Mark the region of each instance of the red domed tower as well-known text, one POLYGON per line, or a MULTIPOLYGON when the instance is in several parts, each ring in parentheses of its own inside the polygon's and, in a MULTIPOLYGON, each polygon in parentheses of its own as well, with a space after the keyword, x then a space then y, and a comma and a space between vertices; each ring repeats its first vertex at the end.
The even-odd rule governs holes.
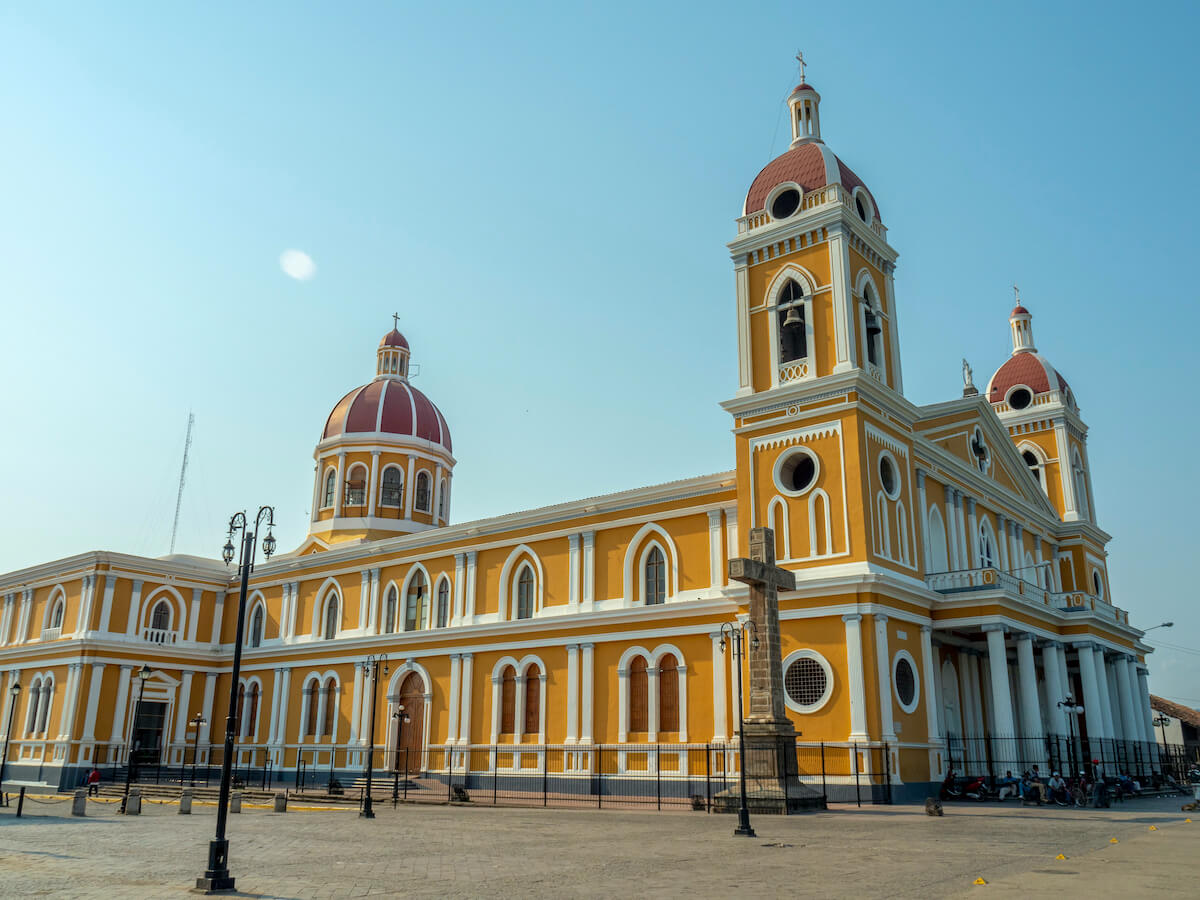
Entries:
POLYGON ((377 350, 376 375, 372 381, 347 393, 331 411, 313 456, 317 461, 310 535, 328 543, 347 540, 371 540, 443 526, 449 521, 450 486, 454 464, 450 431, 444 417, 432 401, 409 383, 410 346, 404 336, 395 328, 383 337, 377 350))

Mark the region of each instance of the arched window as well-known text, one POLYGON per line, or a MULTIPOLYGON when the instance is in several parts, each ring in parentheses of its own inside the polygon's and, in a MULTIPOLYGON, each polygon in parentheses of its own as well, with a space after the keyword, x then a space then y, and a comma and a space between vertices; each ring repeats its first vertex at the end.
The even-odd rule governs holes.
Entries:
POLYGON ((666 571, 665 560, 661 549, 657 546, 653 546, 647 555, 645 565, 645 605, 655 605, 664 603, 666 596, 666 571))
POLYGON ((779 359, 781 364, 804 359, 808 357, 806 318, 803 289, 795 280, 789 280, 779 294, 777 302, 778 309, 779 359))
POLYGON ((405 614, 405 631, 419 630, 424 624, 425 614, 426 579, 423 572, 418 570, 413 576, 409 584, 405 614))
POLYGON ((1089 518, 1089 503, 1087 491, 1086 472, 1079 454, 1076 450, 1072 457, 1072 475, 1076 500, 1076 507, 1082 518, 1089 518))
POLYGON ((864 313, 864 329, 867 359, 870 365, 878 367, 882 362, 882 350, 881 341, 882 327, 880 317, 878 313, 878 303, 870 284, 863 284, 864 313))
POLYGON ((540 733, 540 713, 541 673, 539 668, 536 664, 532 664, 525 670, 525 692, 524 733, 528 735, 535 735, 540 733))
POLYGON ((678 661, 673 654, 667 653, 659 661, 658 689, 659 693, 659 732, 679 732, 679 682, 678 661))
POLYGON ((403 476, 399 468, 393 466, 385 469, 383 473, 380 500, 380 506, 398 509, 401 505, 401 500, 403 492, 403 476))
POLYGON ((523 619, 532 618, 534 607, 534 579, 532 569, 526 564, 519 574, 517 586, 517 619, 523 619))
POLYGON ((629 700, 630 704, 629 713, 629 732, 645 732, 649 731, 648 718, 648 681, 647 660, 641 656, 637 656, 631 661, 629 675, 629 700))
POLYGON ((63 598, 59 598, 55 604, 51 617, 50 628, 61 628, 64 620, 65 603, 63 598))
POLYGON ((425 512, 430 512, 430 475, 425 471, 421 471, 416 479, 414 505, 417 510, 425 512))
POLYGON ((447 482, 444 477, 439 483, 438 500, 438 518, 441 522, 446 520, 446 504, 447 482))
POLYGON ((29 693, 28 707, 26 725, 26 731, 30 733, 36 733, 36 727, 39 708, 39 704, 42 687, 40 680, 35 680, 29 693))
POLYGON ((986 525, 981 525, 979 532, 979 552, 980 566, 984 568, 991 568, 996 565, 995 552, 995 547, 989 531, 986 525))
POLYGON ((1031 450, 1025 449, 1021 455, 1023 460, 1027 466, 1030 473, 1038 483, 1040 487, 1043 486, 1042 469, 1042 464, 1038 457, 1031 450))
POLYGON ((329 508, 333 507, 335 498, 336 474, 334 470, 330 469, 326 475, 322 508, 329 508))
POLYGON ((249 640, 249 646, 253 648, 260 647, 263 638, 264 618, 263 609, 262 605, 258 605, 255 609, 252 619, 249 640))
POLYGON ((307 703, 307 712, 305 726, 305 735, 309 735, 316 736, 317 732, 318 711, 319 687, 318 681, 314 678, 308 684, 306 689, 307 703))
POLYGON ((247 701, 248 706, 245 718, 245 736, 249 737, 253 739, 255 735, 260 695, 260 689, 258 683, 254 682, 250 687, 249 696, 247 701))
POLYGON ((245 683, 239 683, 237 693, 237 701, 235 705, 235 714, 233 726, 233 732, 235 737, 243 735, 242 724, 244 720, 244 715, 246 699, 245 683))
POLYGON ((345 486, 345 505, 351 507, 361 507, 366 506, 367 468, 360 464, 354 464, 349 470, 345 486))
POLYGON ((332 737, 334 731, 336 691, 337 685, 335 679, 331 677, 326 680, 324 687, 324 720, 322 724, 321 736, 332 737))
POLYGON ((332 592, 328 595, 324 621, 324 626, 323 635, 326 640, 331 640, 335 638, 337 634, 340 622, 339 613, 339 598, 337 592, 332 592))
POLYGON ((167 600, 160 600, 154 607, 151 618, 151 628, 164 631, 169 629, 170 625, 170 608, 167 600))
POLYGON ((384 629, 386 633, 393 633, 396 629, 396 620, 398 601, 398 591, 394 585, 389 588, 386 596, 384 622, 384 629))
POLYGON ((501 712, 500 733, 505 734, 515 734, 515 708, 516 674, 515 669, 511 666, 506 666, 502 674, 501 681, 501 712))
POLYGON ((442 628, 448 626, 450 601, 449 598, 449 583, 443 579, 438 588, 437 605, 437 627, 442 628))

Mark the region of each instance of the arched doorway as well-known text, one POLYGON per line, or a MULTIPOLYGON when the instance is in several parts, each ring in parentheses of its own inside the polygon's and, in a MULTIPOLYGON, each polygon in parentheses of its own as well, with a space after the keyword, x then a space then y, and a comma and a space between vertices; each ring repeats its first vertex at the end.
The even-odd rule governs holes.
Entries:
MULTIPOLYGON (((417 672, 409 672, 403 681, 396 699, 409 721, 398 720, 395 738, 393 766, 397 771, 415 772, 421 770, 423 757, 425 694, 422 679, 417 672)), ((392 711, 398 711, 395 706, 392 711)))

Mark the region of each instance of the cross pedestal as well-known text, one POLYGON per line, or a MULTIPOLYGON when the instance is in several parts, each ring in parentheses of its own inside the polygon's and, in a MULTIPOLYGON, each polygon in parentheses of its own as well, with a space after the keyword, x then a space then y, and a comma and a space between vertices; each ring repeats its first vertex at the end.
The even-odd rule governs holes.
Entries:
POLYGON ((749 585, 748 620, 753 623, 752 638, 757 638, 758 648, 749 648, 749 709, 742 724, 746 757, 743 761, 747 780, 747 802, 750 809, 762 812, 786 813, 807 809, 826 808, 821 794, 800 782, 795 745, 797 734, 785 708, 778 603, 778 590, 795 590, 795 574, 775 565, 773 529, 752 527, 749 536, 750 557, 729 560, 729 578, 749 585))

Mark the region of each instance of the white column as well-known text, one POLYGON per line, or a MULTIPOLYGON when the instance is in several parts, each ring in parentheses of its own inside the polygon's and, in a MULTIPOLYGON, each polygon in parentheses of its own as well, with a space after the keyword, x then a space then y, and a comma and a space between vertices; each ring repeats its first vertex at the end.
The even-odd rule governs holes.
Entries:
POLYGON ((321 491, 324 472, 323 459, 318 458, 315 467, 314 487, 310 517, 310 522, 315 523, 318 519, 318 512, 321 506, 321 491))
POLYGON ((1132 655, 1125 655, 1123 668, 1128 689, 1130 711, 1133 722, 1134 734, 1138 735, 1135 739, 1147 743, 1155 741, 1153 732, 1147 730, 1147 718, 1140 713, 1141 699, 1137 676, 1136 657, 1132 655))
POLYGON ((85 721, 81 741, 90 742, 94 741, 96 720, 99 709, 103 675, 105 664, 101 663, 91 663, 91 676, 85 712, 85 721))
POLYGON ((371 462, 368 487, 369 496, 368 503, 368 516, 371 517, 375 516, 377 495, 378 494, 377 485, 380 451, 376 450, 371 452, 371 462))
POLYGON ((723 561, 723 554, 722 513, 720 509, 708 510, 709 543, 710 587, 715 590, 724 586, 725 576, 723 561))
POLYGON ((1099 697, 1099 705, 1103 722, 1103 738, 1116 738, 1112 716, 1112 707, 1107 674, 1107 669, 1104 657, 1105 651, 1097 645, 1093 650, 1092 658, 1099 697))
POLYGON ((202 597, 202 589, 198 588, 194 588, 192 594, 186 640, 193 642, 196 640, 202 597))
POLYGON ((74 630, 74 634, 82 634, 89 629, 91 605, 96 575, 84 575, 82 581, 80 604, 77 613, 76 625, 74 630))
POLYGON ((405 486, 406 497, 405 508, 405 519, 411 521, 412 517, 415 492, 415 457, 410 456, 408 462, 408 467, 407 478, 405 486))
POLYGON ((1043 764, 1045 760, 1044 745, 1044 736, 1033 647, 1032 635, 1025 633, 1017 636, 1017 647, 1018 677, 1023 725, 1023 736, 1026 740, 1024 757, 1032 763, 1043 764))
POLYGON ((735 257, 735 266, 739 380, 738 397, 752 392, 752 354, 750 334, 750 308, 748 270, 748 258, 745 254, 735 257))
POLYGON ((992 707, 995 726, 994 737, 1011 738, 1015 736, 1012 700, 1009 687, 1008 667, 1006 653, 1004 627, 999 625, 985 625, 983 629, 987 636, 992 707))
POLYGON ((997 514, 996 518, 997 522, 998 548, 999 560, 1000 568, 1004 571, 1011 571, 1007 534, 1007 518, 1003 515, 997 514))
POLYGON ((476 612, 476 571, 477 551, 468 551, 466 555, 466 576, 464 610, 464 620, 468 623, 473 622, 476 612))
POLYGON ((1083 692, 1083 704, 1087 722, 1087 737, 1092 740, 1106 737, 1101 709, 1101 697, 1098 684, 1092 644, 1088 642, 1075 644, 1080 672, 1080 679, 1083 692))
POLYGON ((496 744, 501 731, 502 675, 498 670, 491 675, 491 725, 489 743, 496 744))
POLYGON ((580 568, 581 564, 580 543, 580 534, 573 533, 568 536, 568 604, 573 610, 578 608, 581 597, 581 587, 580 568))
POLYGON ((276 743, 279 725, 278 720, 278 702, 281 683, 281 669, 274 669, 272 673, 272 692, 269 710, 269 724, 267 738, 267 743, 272 744, 276 743))
POLYGON ((105 576, 105 585, 102 603, 100 618, 97 630, 101 632, 108 632, 110 628, 111 615, 116 585, 118 580, 116 575, 110 573, 105 576))
POLYGON ((972 656, 970 652, 964 649, 960 651, 958 658, 959 663, 958 670, 960 701, 963 734, 964 738, 974 738, 978 737, 975 726, 975 707, 978 702, 978 697, 971 676, 971 666, 972 656))
POLYGON ((877 672, 881 721, 881 740, 892 743, 896 741, 895 731, 889 644, 887 627, 888 617, 876 612, 873 616, 877 663, 877 672))
POLYGON ((192 714, 190 709, 191 699, 191 688, 193 676, 193 671, 184 671, 182 674, 181 683, 178 690, 176 706, 176 723, 174 733, 176 743, 186 743, 187 723, 192 714))
POLYGON ((579 644, 568 644, 566 648, 567 652, 567 715, 565 744, 574 744, 578 738, 579 715, 579 644))
POLYGON ((1125 730, 1117 679, 1113 661, 1106 655, 1104 668, 1108 690, 1111 717, 1113 725, 1113 737, 1119 740, 1127 740, 1128 736, 1125 730))
MULTIPOLYGON (((205 724, 200 727, 199 745, 208 743, 212 727, 213 707, 217 677, 217 673, 211 672, 206 674, 201 713, 205 720, 205 724)), ((206 748, 202 753, 207 760, 208 752, 206 748)))
POLYGON ((847 655, 847 681, 850 705, 850 728, 849 741, 869 741, 866 716, 865 682, 860 614, 847 614, 842 617, 845 627, 847 655))
POLYGON ((1157 763, 1158 744, 1155 735, 1153 720, 1154 714, 1151 704, 1148 686, 1148 669, 1144 666, 1135 664, 1138 691, 1140 698, 1140 713, 1144 721, 1144 726, 1150 737, 1151 750, 1157 763))
POLYGON ((462 696, 460 708, 459 737, 459 742, 464 745, 470 744, 471 706, 473 687, 473 653, 463 653, 462 658, 462 696))
POLYGON ((462 621, 464 613, 465 579, 465 554, 457 552, 454 556, 455 566, 455 571, 453 587, 453 599, 454 607, 452 625, 457 625, 462 621))
POLYGON ((582 652, 581 675, 582 684, 581 695, 581 729, 580 742, 591 744, 592 740, 593 724, 593 711, 594 645, 590 643, 583 643, 580 645, 582 652))
POLYGON ((927 472, 919 467, 915 469, 918 493, 918 513, 915 517, 920 534, 922 551, 922 571, 929 572, 931 563, 930 544, 930 539, 928 531, 928 509, 925 480, 927 472))
POLYGON ((967 537, 968 555, 970 561, 970 567, 975 568, 982 566, 982 561, 979 554, 979 542, 978 538, 979 532, 976 510, 976 500, 971 497, 966 498, 968 514, 968 533, 967 537))
POLYGON ((11 724, 9 720, 10 711, 14 707, 10 700, 4 701, 3 698, 10 698, 13 685, 19 682, 20 674, 20 669, 10 669, 7 673, 4 696, 0 700, 0 736, 7 738, 11 729, 11 724))
MULTIPOLYGON (((724 509, 726 530, 726 557, 732 559, 738 556, 738 522, 736 506, 724 509)), ((723 584, 729 584, 728 573, 724 572, 723 584)))
MULTIPOLYGON (((932 625, 921 625, 921 646, 925 685, 925 701, 928 736, 928 744, 942 745, 942 734, 940 726, 940 714, 943 706, 939 700, 940 680, 932 640, 932 625)), ((940 760, 940 751, 936 749, 931 752, 931 776, 940 776, 942 767, 940 760)))
POLYGON ((219 644, 221 640, 221 631, 225 598, 225 591, 217 591, 214 603, 212 628, 210 641, 215 644, 219 644))
POLYGON ((287 730, 291 691, 290 684, 292 671, 291 667, 284 667, 281 671, 281 685, 279 693, 279 709, 277 735, 277 742, 281 744, 287 744, 287 730))
POLYGON ((458 734, 462 686, 461 674, 462 666, 462 655, 454 652, 450 657, 449 721, 447 730, 446 743, 451 744, 455 743, 458 734))
POLYGON ((354 665, 354 680, 352 692, 351 720, 350 724, 349 743, 353 744, 359 741, 363 701, 363 669, 361 665, 354 665))
POLYGON ((344 450, 338 452, 338 460, 336 474, 334 505, 334 517, 340 517, 342 514, 344 494, 344 473, 346 453, 344 450))
POLYGON ((845 227, 839 224, 833 224, 827 230, 831 271, 833 309, 834 313, 836 363, 833 370, 835 374, 854 368, 856 364, 855 342, 853 338, 854 321, 852 287, 848 282, 850 275, 849 250, 845 227))
POLYGON ((524 733, 526 705, 526 674, 522 672, 515 677, 514 734, 519 742, 524 733))
POLYGON ((1124 739, 1128 741, 1142 741, 1143 737, 1134 713, 1133 694, 1130 689, 1130 682, 1125 655, 1118 655, 1111 661, 1111 668, 1115 678, 1124 739))
POLYGON ((959 546, 959 555, 965 567, 971 567, 973 557, 968 546, 967 537, 967 526, 964 508, 964 494, 956 489, 954 493, 955 498, 957 526, 956 535, 959 546))
MULTIPOLYGON (((125 722, 126 708, 129 697, 132 669, 132 665, 120 665, 119 679, 115 699, 113 717, 109 740, 111 743, 118 744, 123 743, 125 739, 125 722)), ((111 754, 109 759, 115 759, 111 754)))
POLYGON ((590 611, 594 608, 595 592, 595 530, 590 530, 582 533, 583 554, 582 567, 581 606, 584 611, 590 611))
POLYGON ((618 743, 625 743, 627 739, 628 717, 628 670, 623 667, 618 667, 617 672, 618 702, 618 743))
POLYGON ((82 671, 82 663, 73 663, 69 667, 63 707, 61 715, 58 736, 60 740, 71 739, 74 726, 75 714, 77 709, 82 671))
POLYGON ((1053 641, 1047 641, 1042 646, 1042 658, 1050 720, 1055 734, 1065 736, 1070 733, 1064 710, 1057 704, 1067 696, 1067 690, 1061 679, 1061 667, 1060 663, 1061 645, 1053 641))
POLYGON ((656 666, 650 666, 647 670, 648 694, 648 741, 652 742, 656 741, 659 729, 659 679, 660 669, 656 666))
POLYGON ((712 647, 713 689, 713 715, 714 727, 713 742, 725 743, 729 738, 727 708, 728 699, 727 678, 728 663, 726 655, 722 650, 722 636, 720 631, 709 633, 712 647))
POLYGON ((368 631, 371 606, 371 581, 370 570, 364 568, 360 573, 360 590, 357 629, 360 633, 368 631))
POLYGON ((945 487, 945 522, 947 530, 947 545, 951 570, 958 570, 966 568, 959 556, 959 542, 957 536, 958 531, 956 509, 954 502, 954 490, 949 487, 945 487))

